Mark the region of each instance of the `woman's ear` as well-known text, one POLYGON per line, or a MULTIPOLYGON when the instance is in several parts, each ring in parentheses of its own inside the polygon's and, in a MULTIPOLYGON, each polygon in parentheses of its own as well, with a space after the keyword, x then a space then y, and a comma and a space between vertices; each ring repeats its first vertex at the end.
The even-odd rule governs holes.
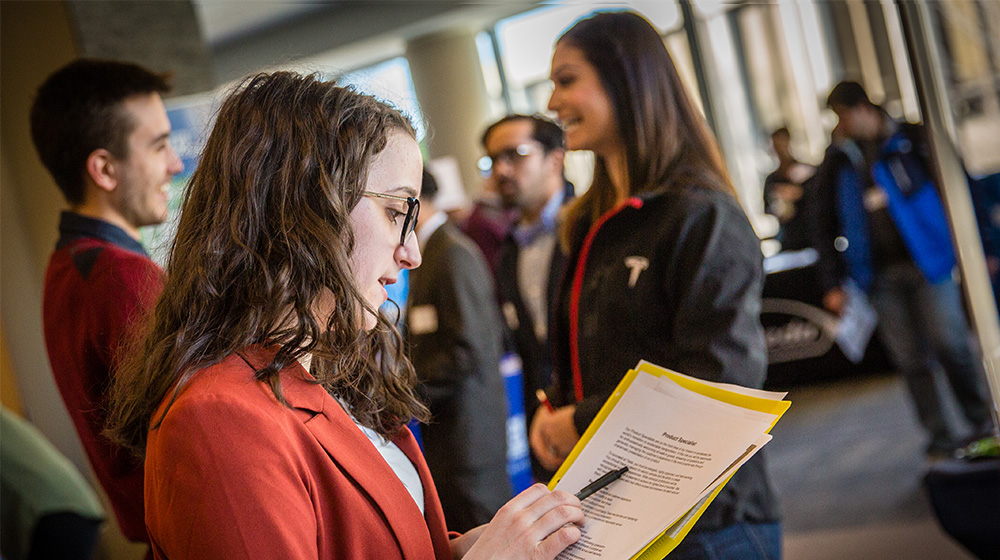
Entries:
POLYGON ((98 148, 89 154, 87 158, 85 167, 87 174, 95 185, 103 191, 110 192, 116 188, 117 184, 116 166, 114 158, 108 150, 103 148, 98 148))
POLYGON ((555 172, 563 174, 565 169, 565 158, 566 150, 561 148, 555 148, 547 156, 550 160, 555 172))

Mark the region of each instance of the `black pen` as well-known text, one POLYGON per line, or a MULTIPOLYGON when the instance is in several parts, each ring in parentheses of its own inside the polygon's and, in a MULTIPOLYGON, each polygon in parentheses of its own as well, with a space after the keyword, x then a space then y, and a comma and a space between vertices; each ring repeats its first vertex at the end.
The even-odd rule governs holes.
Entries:
POLYGON ((574 495, 580 500, 583 500, 617 480, 629 470, 627 466, 608 472, 586 486, 574 495))

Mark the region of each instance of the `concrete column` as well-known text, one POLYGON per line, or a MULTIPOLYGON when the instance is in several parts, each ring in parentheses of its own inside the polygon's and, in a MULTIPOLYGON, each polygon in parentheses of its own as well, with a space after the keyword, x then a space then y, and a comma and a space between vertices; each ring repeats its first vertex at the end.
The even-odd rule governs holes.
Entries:
POLYGON ((453 156, 457 160, 465 190, 473 198, 480 190, 482 182, 476 162, 482 154, 480 139, 483 130, 492 120, 476 43, 476 31, 471 29, 456 29, 424 36, 408 41, 406 50, 416 94, 428 127, 427 147, 430 158, 453 156))

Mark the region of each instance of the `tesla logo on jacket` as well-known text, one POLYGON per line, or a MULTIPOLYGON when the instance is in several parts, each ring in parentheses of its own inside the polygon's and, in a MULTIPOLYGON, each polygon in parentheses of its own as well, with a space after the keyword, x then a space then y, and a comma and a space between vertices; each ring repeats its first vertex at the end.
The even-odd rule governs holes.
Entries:
POLYGON ((629 256, 624 259, 625 266, 630 269, 629 288, 634 288, 642 271, 647 269, 649 265, 649 261, 647 258, 639 256, 629 256))

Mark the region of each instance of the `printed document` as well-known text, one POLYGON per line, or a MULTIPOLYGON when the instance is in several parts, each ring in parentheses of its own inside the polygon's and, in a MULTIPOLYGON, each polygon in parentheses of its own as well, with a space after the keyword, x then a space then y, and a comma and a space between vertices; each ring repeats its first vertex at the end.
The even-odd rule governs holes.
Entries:
POLYGON ((741 399, 755 401, 767 399, 779 401, 784 395, 720 384, 708 383, 672 372, 673 378, 658 373, 652 364, 640 364, 617 401, 606 415, 598 415, 596 431, 589 429, 567 462, 572 464, 560 471, 555 488, 574 493, 607 472, 626 466, 630 469, 622 478, 583 501, 586 520, 581 540, 558 556, 562 560, 620 559, 633 557, 661 535, 676 537, 704 509, 698 507, 746 461, 771 439, 767 433, 784 411, 774 414, 736 404, 741 399), (703 394, 730 394, 729 402, 703 394))

